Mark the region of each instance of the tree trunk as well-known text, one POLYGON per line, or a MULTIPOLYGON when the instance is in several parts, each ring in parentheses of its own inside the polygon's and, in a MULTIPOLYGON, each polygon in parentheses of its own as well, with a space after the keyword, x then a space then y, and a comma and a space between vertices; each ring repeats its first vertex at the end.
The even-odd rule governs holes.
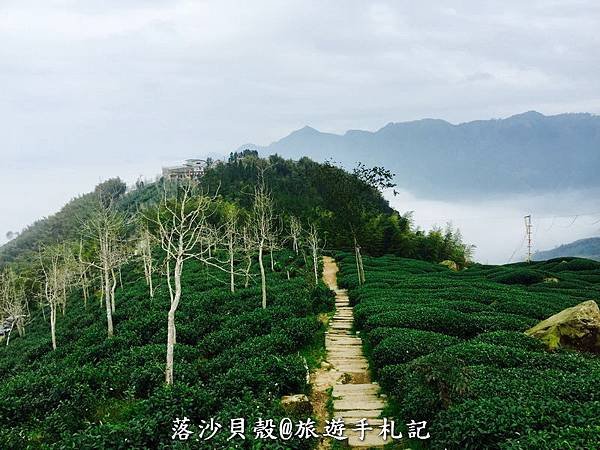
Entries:
POLYGON ((57 349, 56 336, 56 306, 52 306, 52 304, 50 304, 50 316, 51 334, 53 351, 57 349))
POLYGON ((314 269, 315 285, 316 287, 318 284, 318 258, 317 251, 316 247, 313 247, 313 265, 314 269))
POLYGON ((230 290, 233 294, 235 292, 235 288, 234 267, 234 256, 233 241, 231 237, 229 241, 230 271, 230 290))
POLYGON ((15 322, 14 321, 11 323, 11 327, 9 331, 8 332, 6 344, 7 347, 9 345, 10 339, 11 334, 14 327, 15 322))
POLYGON ((110 293, 111 292, 109 270, 105 267, 103 276, 104 280, 104 299, 106 311, 107 319, 108 336, 109 338, 113 337, 113 328, 112 313, 110 293))
POLYGON ((359 259, 358 247, 355 244, 355 259, 357 271, 357 274, 359 285, 362 284, 361 279, 362 281, 361 274, 359 259))
POLYGON ((82 278, 82 282, 83 286, 82 286, 84 302, 84 307, 87 308, 87 302, 89 294, 88 295, 87 276, 85 272, 83 272, 82 278))
POLYGON ((251 256, 248 256, 248 263, 247 267, 245 271, 245 283, 244 287, 247 288, 248 288, 250 276, 250 272, 252 261, 251 256))
POLYGON ((167 351, 165 378, 166 384, 172 385, 174 380, 174 346, 176 342, 176 335, 175 316, 181 295, 181 275, 184 261, 178 260, 175 265, 174 276, 174 287, 175 291, 172 297, 171 305, 168 314, 168 328, 167 351))
POLYGON ((271 271, 274 272, 274 263, 273 250, 271 246, 270 251, 270 259, 271 271))
POLYGON ((360 271, 361 284, 364 284, 366 280, 364 271, 364 267, 362 257, 360 250, 360 247, 357 248, 358 252, 358 259, 360 271))
POLYGON ((150 298, 154 298, 154 289, 153 284, 152 273, 150 272, 148 276, 149 293, 150 297, 150 298))
POLYGON ((263 248, 264 244, 262 241, 259 245, 259 254, 258 256, 261 275, 261 279, 262 301, 262 305, 263 309, 266 309, 267 303, 266 281, 266 277, 265 270, 263 262, 263 248))
POLYGON ((111 303, 111 312, 114 313, 115 311, 115 292, 116 288, 117 280, 115 276, 114 270, 111 270, 112 279, 113 281, 111 287, 111 293, 110 297, 111 303))

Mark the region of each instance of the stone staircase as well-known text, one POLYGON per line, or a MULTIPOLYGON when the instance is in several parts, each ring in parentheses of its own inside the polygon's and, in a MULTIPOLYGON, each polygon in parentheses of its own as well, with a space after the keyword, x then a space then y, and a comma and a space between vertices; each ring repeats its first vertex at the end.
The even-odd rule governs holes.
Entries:
POLYGON ((346 289, 338 289, 336 275, 339 269, 332 257, 324 257, 324 278, 330 289, 335 292, 336 311, 330 323, 326 336, 325 343, 327 354, 327 359, 333 370, 339 373, 337 381, 333 386, 333 418, 343 418, 346 427, 347 443, 352 448, 381 448, 389 441, 384 441, 378 435, 381 430, 379 426, 384 422, 380 418, 385 402, 384 398, 379 395, 379 385, 370 379, 368 362, 362 351, 362 339, 352 332, 353 322, 353 309, 350 305, 346 289), (360 440, 360 433, 354 430, 356 422, 366 418, 371 429, 365 433, 364 440, 360 440))

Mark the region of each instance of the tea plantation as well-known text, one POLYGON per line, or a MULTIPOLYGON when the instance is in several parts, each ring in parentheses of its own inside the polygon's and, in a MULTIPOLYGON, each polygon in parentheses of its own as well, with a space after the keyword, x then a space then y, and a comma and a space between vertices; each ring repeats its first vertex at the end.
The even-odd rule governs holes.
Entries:
POLYGON ((429 447, 437 449, 600 449, 600 356, 568 350, 549 352, 540 342, 523 334, 526 329, 555 313, 589 299, 600 300, 600 263, 582 259, 564 258, 542 262, 495 266, 475 265, 458 273, 432 263, 389 256, 365 259, 366 284, 358 287, 353 255, 342 253, 335 256, 341 268, 340 285, 349 289, 351 302, 355 305, 355 328, 361 332, 374 374, 390 398, 390 415, 405 423, 411 420, 428 420, 429 447))
MULTIPOLYGON (((307 392, 306 362, 314 364, 323 348, 323 326, 317 314, 333 309, 332 293, 323 285, 312 287, 301 258, 290 264, 291 252, 279 252, 275 272, 269 274, 269 307, 261 309, 260 288, 252 286, 230 294, 225 275, 190 261, 184 273, 184 291, 177 317, 177 343, 175 349, 175 385, 171 388, 164 384, 166 320, 169 303, 166 286, 159 287, 155 298, 149 300, 143 274, 134 268, 124 271, 123 288, 117 290, 114 338, 107 340, 102 308, 96 303, 84 307, 79 293, 74 293, 65 315, 58 318, 57 331, 58 349, 53 352, 47 323, 39 312, 24 338, 14 338, 8 347, 3 347, 0 362, 0 448, 95 448, 256 448, 252 433, 246 433, 246 440, 226 441, 230 418, 245 418, 250 425, 259 417, 278 419, 284 415, 279 402, 282 395, 307 392), (194 424, 214 418, 223 425, 223 431, 207 442, 172 442, 173 419, 185 416, 194 424), (276 269, 284 264, 291 269, 291 279, 276 269)), ((302 448, 303 443, 290 441, 286 447, 302 448)), ((269 442, 269 448, 279 448, 277 443, 269 442)))

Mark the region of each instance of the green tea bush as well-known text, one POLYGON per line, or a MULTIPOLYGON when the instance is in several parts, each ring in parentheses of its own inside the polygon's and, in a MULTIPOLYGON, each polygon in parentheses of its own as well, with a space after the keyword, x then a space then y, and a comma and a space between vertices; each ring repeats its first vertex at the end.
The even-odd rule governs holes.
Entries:
POLYGON ((475 337, 471 342, 475 343, 480 342, 508 347, 515 349, 519 349, 529 351, 545 351, 546 347, 544 343, 523 333, 511 331, 493 331, 489 332, 483 333, 475 337))
POLYGON ((372 316, 365 323, 364 328, 367 332, 377 327, 400 327, 411 328, 428 331, 434 331, 464 338, 472 336, 476 333, 479 328, 476 324, 469 323, 464 314, 457 311, 447 310, 417 306, 413 308, 379 313, 372 316))
POLYGON ((536 400, 527 400, 495 397, 468 401, 456 405, 441 413, 431 428, 432 446, 459 449, 497 448, 502 441, 514 439, 524 432, 543 429, 559 423, 563 426, 581 427, 596 426, 600 424, 600 402, 575 402, 550 399, 536 400))
POLYGON ((543 282, 546 275, 542 272, 534 270, 528 269, 513 269, 494 277, 494 281, 505 284, 516 284, 529 285, 538 283, 543 282))
MULTIPOLYGON (((196 424, 202 419, 219 418, 226 427, 232 417, 246 417, 249 422, 259 417, 284 417, 278 402, 282 395, 307 392, 305 361, 299 354, 319 352, 323 345, 323 326, 316 315, 334 308, 333 295, 320 283, 316 288, 310 283, 312 273, 304 273, 303 262, 297 264, 296 276, 287 281, 287 273, 268 272, 269 294, 267 309, 261 309, 261 287, 238 288, 235 293, 229 292, 224 274, 190 261, 184 274, 184 292, 176 318, 177 340, 174 351, 175 383, 171 388, 164 385, 166 350, 166 320, 169 303, 165 285, 159 285, 154 299, 149 299, 142 274, 132 275, 124 270, 124 288, 116 290, 115 336, 107 340, 104 312, 96 299, 90 299, 86 308, 76 293, 71 296, 65 316, 59 316, 57 323, 58 350, 51 349, 48 325, 40 311, 35 311, 32 324, 24 338, 14 337, 0 359, 0 440, 2 448, 190 448, 171 440, 173 418, 187 416, 196 424)), ((193 448, 228 447, 226 436, 193 448)), ((252 448, 261 444, 248 434, 247 447, 252 448)), ((293 441, 290 445, 306 449, 305 443, 293 441)))
POLYGON ((567 271, 581 271, 592 270, 596 271, 600 270, 600 262, 587 259, 576 258, 565 262, 562 262, 556 266, 556 270, 560 272, 567 271))
POLYGON ((448 346, 458 343, 459 339, 438 333, 418 330, 404 329, 399 328, 394 330, 373 349, 372 355, 372 359, 375 364, 375 368, 380 368, 387 365, 405 363, 417 357, 428 354, 448 346))
POLYGON ((368 356, 382 389, 390 397, 390 413, 399 420, 428 420, 432 437, 431 448, 465 449, 494 448, 596 448, 598 441, 600 358, 596 355, 564 350, 549 352, 543 343, 522 333, 539 321, 590 298, 600 298, 600 264, 575 258, 565 258, 547 262, 519 263, 506 266, 475 265, 456 273, 434 267, 427 271, 423 262, 390 257, 364 258, 367 282, 358 288, 351 258, 342 267, 341 279, 350 287, 350 298, 356 305, 354 326, 362 332, 368 356), (544 283, 546 277, 558 278, 560 283, 544 283))
POLYGON ((470 314, 467 319, 470 322, 476 327, 478 333, 501 330, 512 331, 524 331, 536 324, 537 320, 532 318, 521 316, 520 315, 494 312, 481 312, 479 313, 470 314))
POLYGON ((600 436, 600 426, 585 426, 577 427, 569 426, 557 429, 543 430, 528 430, 524 436, 502 442, 498 445, 501 450, 527 450, 531 449, 548 450, 554 450, 558 449, 569 450, 592 449, 597 448, 600 436))

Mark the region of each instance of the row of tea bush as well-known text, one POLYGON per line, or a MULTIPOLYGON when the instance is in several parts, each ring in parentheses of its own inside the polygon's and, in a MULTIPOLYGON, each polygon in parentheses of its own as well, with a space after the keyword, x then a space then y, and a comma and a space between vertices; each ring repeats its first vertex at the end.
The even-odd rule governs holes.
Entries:
MULTIPOLYGON (((282 395, 307 392, 306 361, 323 347, 323 326, 317 314, 333 309, 333 295, 323 284, 312 286, 310 268, 305 272, 303 259, 299 258, 290 280, 284 271, 268 273, 268 307, 262 310, 260 288, 255 284, 231 293, 224 273, 207 269, 190 260, 184 272, 184 292, 176 318, 177 342, 175 349, 175 383, 171 388, 164 385, 166 349, 166 322, 169 300, 164 284, 160 286, 154 299, 149 298, 142 274, 132 268, 124 272, 124 288, 117 290, 114 338, 106 339, 105 317, 97 301, 84 308, 78 295, 72 295, 64 317, 59 315, 57 322, 58 350, 51 351, 49 328, 39 313, 24 338, 16 338, 0 352, 0 448, 173 448, 224 448, 235 445, 250 448, 258 444, 249 430, 246 441, 227 442, 229 419, 245 418, 250 425, 259 417, 278 419, 284 415, 279 402, 282 395), (225 430, 208 442, 175 442, 171 439, 173 419, 186 416, 193 425, 212 418, 219 420, 225 430)), ((290 267, 291 252, 277 253, 280 264, 275 267, 290 267)))
POLYGON ((574 258, 499 266, 474 265, 458 272, 436 264, 394 257, 365 258, 366 284, 358 286, 353 255, 342 253, 335 255, 341 268, 340 286, 348 288, 355 315, 355 329, 360 332, 375 376, 390 399, 390 411, 402 424, 413 419, 429 421, 431 437, 430 448, 467 449, 496 448, 519 449, 566 449, 597 448, 600 436, 600 356, 565 350, 550 352, 538 341, 522 333, 544 318, 589 299, 600 299, 600 263, 574 258))

